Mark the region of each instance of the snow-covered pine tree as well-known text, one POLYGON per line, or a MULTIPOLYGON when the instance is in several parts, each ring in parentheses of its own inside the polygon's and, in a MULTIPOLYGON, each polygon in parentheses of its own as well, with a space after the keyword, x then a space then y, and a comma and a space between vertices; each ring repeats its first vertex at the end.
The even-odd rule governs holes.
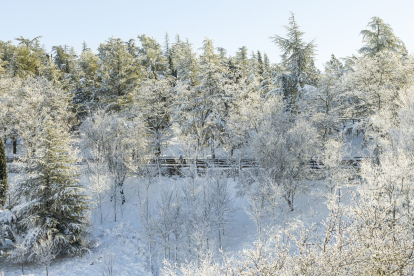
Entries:
POLYGON ((263 60, 261 52, 258 49, 257 54, 257 59, 258 69, 257 73, 261 82, 263 79, 264 72, 265 72, 263 60))
POLYGON ((270 61, 267 54, 265 52, 263 55, 263 74, 261 74, 261 76, 260 81, 261 79, 262 92, 263 94, 267 94, 270 90, 271 91, 275 89, 275 72, 274 68, 270 65, 270 61))
POLYGON ((388 51, 403 54, 407 54, 407 51, 405 47, 403 42, 393 33, 393 30, 390 25, 384 22, 381 18, 377 17, 373 17, 371 21, 367 25, 368 29, 363 30, 359 33, 363 36, 364 47, 359 49, 359 53, 366 55, 372 56, 382 51, 388 51))
POLYGON ((170 76, 174 78, 177 78, 177 70, 175 65, 174 62, 173 56, 174 52, 171 46, 170 47, 170 42, 168 33, 166 33, 165 38, 165 42, 164 46, 163 53, 168 62, 168 67, 166 70, 165 74, 166 76, 170 76))
POLYGON ((257 78, 259 75, 259 65, 258 58, 255 52, 253 50, 251 53, 251 56, 249 60, 249 77, 250 79, 257 78))
POLYGON ((181 41, 177 34, 176 40, 171 49, 171 53, 172 61, 175 67, 177 78, 184 83, 189 85, 193 87, 199 82, 196 77, 198 73, 199 69, 198 62, 196 54, 193 49, 191 44, 187 41, 181 41))
POLYGON ((139 55, 141 63, 144 68, 145 72, 145 77, 152 79, 159 79, 159 76, 165 74, 168 68, 168 59, 164 55, 162 51, 161 45, 153 38, 147 36, 144 34, 137 37, 141 41, 141 46, 138 50, 139 55))
POLYGON ((69 47, 68 45, 60 45, 58 46, 53 46, 52 49, 52 53, 54 54, 53 59, 58 68, 66 74, 69 74, 76 70, 76 65, 75 61, 76 57, 77 57, 75 52, 74 51, 73 47, 69 47))
POLYGON ((132 100, 132 95, 139 83, 141 76, 140 68, 135 57, 128 51, 128 45, 120 39, 111 37, 106 43, 102 43, 98 49, 99 65, 97 72, 97 76, 101 80, 100 87, 95 90, 94 98, 98 101, 97 105, 108 110, 120 111, 122 106, 128 103, 132 100))
POLYGON ((54 63, 52 56, 52 54, 49 54, 41 73, 42 77, 43 77, 57 87, 66 87, 68 83, 67 80, 65 80, 63 71, 59 70, 58 66, 54 63))
MULTIPOLYGON (((0 75, 5 75, 7 71, 6 72, 7 61, 3 58, 3 54, 0 49, 0 75)), ((1 50, 1 45, 0 48, 1 50)))
POLYGON ((0 63, 2 64, 3 71, 1 72, 2 76, 11 76, 11 68, 10 63, 12 62, 14 53, 16 46, 10 41, 4 42, 6 41, 0 41, 0 47, 1 59, 0 63))
POLYGON ((69 91, 71 87, 75 85, 78 81, 78 79, 73 77, 77 76, 77 72, 78 72, 76 63, 77 55, 73 47, 66 45, 60 45, 58 46, 53 46, 51 54, 47 54, 47 61, 41 69, 42 70, 40 75, 45 78, 56 86, 61 88, 66 91, 69 91))
POLYGON ((317 78, 318 72, 315 67, 314 64, 315 49, 316 45, 313 41, 306 43, 303 39, 304 32, 300 31, 299 27, 296 21, 293 12, 289 20, 289 25, 285 27, 287 31, 287 39, 277 35, 272 37, 273 41, 277 44, 282 51, 282 64, 286 72, 279 77, 279 81, 282 89, 282 92, 288 105, 294 108, 300 91, 306 84, 311 85, 315 84, 317 78))
MULTIPOLYGON (((36 157, 28 159, 27 176, 18 186, 15 193, 15 198, 25 199, 13 209, 18 219, 18 223, 25 234, 25 245, 32 249, 34 245, 52 234, 55 254, 78 254, 84 247, 82 241, 86 234, 86 227, 87 223, 86 212, 88 208, 87 197, 84 193, 84 190, 78 179, 79 173, 75 164, 76 160, 73 149, 68 145, 71 141, 68 131, 58 125, 53 123, 51 118, 47 118, 46 124, 40 135, 40 145, 36 157)), ((29 250, 29 260, 34 260, 35 256, 33 251, 29 250)))
POLYGON ((76 78, 78 81, 74 83, 71 88, 72 100, 74 111, 77 115, 78 120, 82 122, 85 118, 90 110, 94 107, 94 101, 99 99, 93 99, 93 94, 94 90, 98 87, 98 82, 97 73, 99 57, 90 50, 84 42, 82 53, 81 53, 77 61, 77 65, 76 78))
POLYGON ((0 138, 0 208, 5 206, 8 193, 8 185, 7 168, 5 146, 3 142, 3 139, 0 138))
POLYGON ((349 69, 343 80, 343 89, 352 93, 354 101, 348 111, 363 117, 367 117, 374 112, 390 108, 395 109, 396 100, 399 93, 406 91, 413 85, 412 79, 413 72, 411 68, 412 57, 405 56, 406 52, 403 42, 394 35, 392 28, 381 19, 377 17, 373 17, 371 22, 367 25, 370 29, 360 31, 363 37, 364 46, 359 51, 363 56, 359 58, 353 58, 349 65, 349 69))
POLYGON ((396 101, 398 94, 406 91, 413 83, 413 78, 408 76, 413 76, 413 72, 410 63, 403 62, 398 54, 390 52, 383 51, 371 56, 365 56, 358 59, 352 66, 352 70, 345 75, 342 82, 342 89, 349 92, 349 97, 353 98, 353 104, 348 107, 348 112, 356 118, 366 118, 375 112, 388 109, 395 109, 396 101))
POLYGON ((47 56, 43 48, 40 43, 41 36, 36 37, 32 39, 25 38, 21 36, 15 40, 19 41, 19 46, 16 47, 10 62, 9 64, 9 68, 11 76, 15 76, 24 77, 36 75, 38 76, 41 75, 43 68, 47 61, 47 56))
POLYGON ((246 46, 241 46, 236 53, 236 64, 242 75, 242 77, 248 77, 249 75, 249 70, 250 64, 248 56, 248 50, 246 46))
POLYGON ((15 142, 16 132, 15 126, 16 116, 16 111, 14 106, 14 102, 18 99, 11 91, 18 87, 20 83, 17 79, 5 77, 6 78, 0 78, 0 103, 1 107, 0 112, 0 121, 1 139, 7 140, 7 138, 12 138, 15 142))

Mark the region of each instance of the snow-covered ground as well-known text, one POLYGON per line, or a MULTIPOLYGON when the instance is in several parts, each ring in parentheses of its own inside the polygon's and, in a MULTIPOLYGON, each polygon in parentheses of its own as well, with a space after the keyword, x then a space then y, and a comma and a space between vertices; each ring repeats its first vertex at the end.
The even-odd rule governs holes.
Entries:
MULTIPOLYGON (((103 205, 103 223, 100 222, 100 213, 97 208, 91 212, 90 221, 90 231, 91 249, 81 257, 68 257, 55 259, 49 269, 50 275, 105 275, 104 270, 111 267, 114 275, 151 275, 150 268, 150 259, 145 231, 140 223, 138 194, 142 192, 143 179, 130 177, 125 181, 125 190, 126 202, 118 212, 118 219, 114 223, 112 203, 107 200, 103 205)), ((274 219, 265 219, 264 229, 272 227, 278 229, 284 229, 289 223, 301 221, 306 225, 323 222, 329 213, 326 204, 327 190, 322 181, 308 181, 295 200, 295 210, 291 212, 285 201, 281 199, 274 219)), ((239 181, 238 177, 228 177, 230 195, 234 201, 234 209, 230 223, 226 225, 223 240, 223 251, 228 255, 235 254, 243 249, 251 247, 257 238, 257 231, 256 226, 246 211, 248 204, 246 196, 239 197, 235 195, 238 191, 237 185, 239 181)), ((180 189, 190 180, 179 176, 156 178, 149 188, 149 203, 154 207, 160 199, 161 192, 167 188, 180 189)), ((347 138, 346 146, 350 155, 359 156, 362 139, 362 135, 347 138)), ((21 275, 21 265, 0 261, 0 273, 8 276, 21 275)), ((45 268, 34 264, 25 264, 24 269, 25 275, 45 275, 45 268)), ((162 263, 161 245, 156 245, 153 263, 154 273, 156 276, 162 263)), ((178 145, 170 146, 170 155, 184 154, 178 145)), ((12 172, 9 176, 11 187, 18 182, 19 175, 12 172)), ((12 146, 10 140, 6 145, 8 156, 12 156, 12 146)), ((81 181, 86 185, 90 185, 84 171, 81 181)), ((16 171, 19 165, 11 164, 8 168, 16 171)), ((213 240, 211 244, 217 247, 215 251, 218 252, 217 241, 213 240)), ((18 144, 18 154, 24 150, 18 144)))
MULTIPOLYGON (((103 208, 104 222, 100 224, 98 211, 92 212, 91 217, 91 238, 93 246, 89 253, 85 253, 82 257, 62 258, 54 260, 49 270, 50 275, 103 275, 103 269, 113 266, 113 275, 150 275, 148 246, 139 221, 137 194, 141 179, 129 178, 125 184, 126 203, 122 208, 117 222, 113 222, 113 211, 110 203, 104 204, 103 208)), ((308 188, 298 195, 295 204, 295 210, 291 212, 284 201, 281 201, 277 216, 276 227, 283 229, 288 222, 303 221, 307 224, 323 221, 327 214, 325 195, 327 190, 320 182, 309 182, 308 188)), ((223 239, 223 250, 229 255, 245 248, 251 247, 257 237, 255 224, 250 220, 245 210, 247 203, 246 197, 236 197, 236 186, 238 179, 229 178, 230 191, 234 199, 234 205, 235 209, 231 222, 226 226, 225 235, 223 239)), ((187 180, 178 176, 173 177, 162 177, 150 186, 149 197, 151 204, 155 204, 160 195, 162 187, 174 187, 178 188, 187 180)), ((21 275, 21 268, 19 264, 0 263, 0 270, 7 276, 21 275)), ((30 264, 24 266, 25 275, 45 275, 45 268, 30 264)), ((156 267, 163 264, 159 255, 154 262, 156 267)), ((10 179, 13 184, 16 180, 16 175, 11 174, 10 179)), ((269 226, 274 226, 272 220, 267 220, 269 226)), ((86 176, 82 180, 87 183, 86 176)))

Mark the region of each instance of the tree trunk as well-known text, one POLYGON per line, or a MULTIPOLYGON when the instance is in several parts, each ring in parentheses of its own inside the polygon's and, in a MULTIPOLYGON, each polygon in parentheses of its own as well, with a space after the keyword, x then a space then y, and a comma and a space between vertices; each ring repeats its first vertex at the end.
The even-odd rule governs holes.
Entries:
POLYGON ((13 153, 14 155, 17 154, 17 140, 15 137, 13 140, 13 153))
POLYGON ((99 195, 99 201, 100 217, 100 223, 103 224, 103 217, 102 202, 103 200, 101 195, 99 195))
POLYGON ((113 197, 114 203, 114 221, 116 222, 116 213, 117 205, 116 207, 117 202, 116 197, 117 199, 117 184, 115 184, 114 187, 113 197))
POLYGON ((290 209, 290 211, 294 211, 293 203, 290 199, 288 195, 285 195, 284 197, 287 202, 288 205, 290 209))
POLYGON ((219 233, 219 249, 222 249, 222 237, 221 232, 221 228, 219 225, 219 231, 218 229, 219 233))
POLYGON ((215 159, 215 148, 214 141, 214 137, 213 135, 210 141, 211 149, 212 159, 215 159))
POLYGON ((150 268, 151 274, 153 274, 153 270, 152 257, 152 244, 150 240, 149 242, 149 253, 150 257, 149 255, 150 261, 150 268))

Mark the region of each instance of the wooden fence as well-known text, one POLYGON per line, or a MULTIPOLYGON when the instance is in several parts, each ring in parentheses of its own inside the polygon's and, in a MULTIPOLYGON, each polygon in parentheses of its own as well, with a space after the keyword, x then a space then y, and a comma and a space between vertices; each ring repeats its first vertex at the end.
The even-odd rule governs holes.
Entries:
MULTIPOLYGON (((181 168, 197 167, 197 170, 204 170, 210 168, 219 168, 240 170, 241 169, 250 168, 259 166, 258 162, 252 158, 243 158, 239 159, 233 158, 201 158, 197 159, 177 157, 171 157, 161 156, 160 158, 147 159, 147 164, 151 166, 158 166, 166 171, 166 173, 172 175, 180 173, 181 168)), ((359 168, 362 160, 367 157, 345 157, 341 162, 341 166, 359 168)), ((318 170, 319 169, 324 169, 325 167, 322 161, 313 159, 309 160, 307 165, 312 169, 318 170)), ((11 163, 16 161, 25 162, 26 157, 12 156, 6 156, 6 162, 11 163)), ((84 162, 79 162, 78 165, 85 164, 85 160, 84 162)))

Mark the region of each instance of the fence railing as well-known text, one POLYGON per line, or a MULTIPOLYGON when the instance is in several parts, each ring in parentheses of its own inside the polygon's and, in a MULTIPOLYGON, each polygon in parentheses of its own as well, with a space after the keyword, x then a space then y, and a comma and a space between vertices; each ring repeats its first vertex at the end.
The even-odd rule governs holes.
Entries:
MULTIPOLYGON (((167 168, 170 172, 177 171, 177 172, 182 168, 197 167, 197 169, 218 168, 225 168, 240 169, 258 167, 259 163, 253 158, 198 158, 198 159, 178 157, 170 157, 162 156, 157 158, 147 159, 146 164, 153 166, 158 166, 162 168, 167 168)), ((367 157, 356 156, 358 157, 344 157, 341 162, 340 166, 345 166, 359 168, 362 160, 367 157)), ((306 164, 312 169, 324 169, 325 167, 324 163, 317 159, 310 159, 306 164)), ((27 158, 19 156, 6 156, 7 163, 18 162, 25 162, 27 158)), ((78 165, 87 164, 83 161, 78 163, 78 165)))

